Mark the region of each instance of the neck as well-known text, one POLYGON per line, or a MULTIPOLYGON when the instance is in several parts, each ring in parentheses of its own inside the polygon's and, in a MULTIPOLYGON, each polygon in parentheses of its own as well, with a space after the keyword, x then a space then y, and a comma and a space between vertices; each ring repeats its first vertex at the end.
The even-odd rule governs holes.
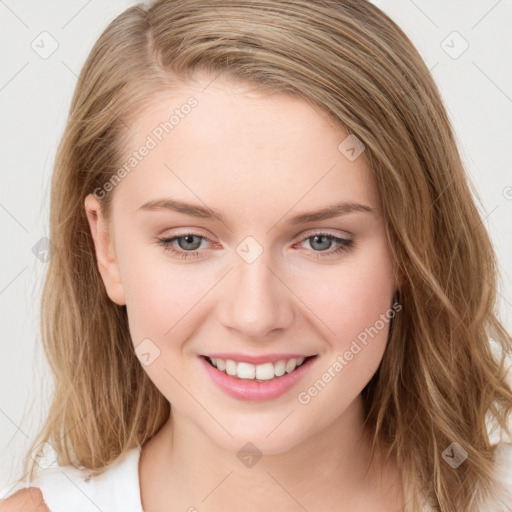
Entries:
MULTIPOLYGON (((143 448, 140 465, 141 495, 144 510, 168 510, 168 503, 174 503, 176 510, 191 510, 205 508, 212 512, 226 510, 226 503, 233 510, 257 511, 266 510, 290 510, 299 505, 307 510, 317 509, 321 505, 324 510, 364 510, 356 504, 381 490, 386 491, 392 484, 389 475, 383 480, 379 477, 384 467, 381 458, 370 460, 370 438, 363 428, 362 400, 358 398, 326 429, 315 433, 282 453, 265 454, 258 460, 242 457, 221 447, 186 417, 173 410, 166 424, 143 448)), ((246 442, 241 440, 240 447, 246 442)))

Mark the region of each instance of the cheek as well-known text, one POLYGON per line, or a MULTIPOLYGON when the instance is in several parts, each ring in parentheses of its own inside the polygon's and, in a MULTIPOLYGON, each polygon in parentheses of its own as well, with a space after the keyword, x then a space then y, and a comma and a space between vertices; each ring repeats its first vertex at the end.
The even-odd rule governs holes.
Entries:
MULTIPOLYGON (((363 251, 349 255, 337 265, 323 267, 319 264, 313 279, 297 280, 297 293, 303 300, 306 305, 318 318, 317 324, 328 341, 340 349, 366 329, 372 327, 391 307, 394 288, 393 277, 393 266, 388 248, 383 237, 366 244, 363 251)), ((380 322, 378 326, 382 329, 380 322)))
POLYGON ((157 250, 150 250, 146 247, 139 249, 131 246, 129 250, 119 253, 123 255, 119 262, 125 295, 130 335, 137 355, 150 379, 166 398, 182 407, 186 407, 187 401, 182 386, 188 377, 180 370, 182 366, 181 349, 188 339, 193 334, 197 310, 194 306, 205 292, 195 278, 195 285, 191 280, 193 273, 185 273, 182 266, 176 265, 159 255, 157 250))
POLYGON ((394 286, 393 277, 393 266, 387 247, 383 242, 370 247, 364 258, 360 257, 354 265, 346 265, 329 284, 315 289, 317 294, 309 296, 313 310, 320 311, 323 337, 327 344, 327 357, 312 379, 308 387, 303 388, 296 399, 312 414, 327 414, 327 421, 333 420, 358 396, 378 369, 386 348, 391 321, 401 308, 392 308, 394 286))
POLYGON ((119 266, 126 299, 126 305, 132 338, 135 345, 142 339, 149 338, 160 344, 172 331, 177 323, 190 309, 194 302, 194 298, 198 293, 197 287, 183 278, 183 270, 170 262, 160 253, 158 248, 137 247, 132 244, 128 248, 124 247, 123 240, 119 240, 119 266))

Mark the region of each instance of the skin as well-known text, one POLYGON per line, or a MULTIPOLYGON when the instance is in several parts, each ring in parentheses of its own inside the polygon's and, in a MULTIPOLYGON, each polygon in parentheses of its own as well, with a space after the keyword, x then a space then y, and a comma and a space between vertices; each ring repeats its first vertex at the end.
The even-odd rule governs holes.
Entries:
POLYGON ((370 466, 368 433, 364 430, 361 391, 380 365, 388 337, 389 323, 307 404, 300 404, 296 395, 311 386, 350 346, 360 333, 372 325, 391 307, 394 290, 393 262, 387 241, 379 196, 364 154, 351 161, 337 149, 348 134, 323 113, 298 97, 282 94, 267 94, 229 79, 202 77, 153 98, 131 125, 126 156, 142 145, 157 125, 194 95, 199 104, 112 190, 112 215, 106 220, 95 195, 87 196, 85 206, 95 245, 98 264, 108 295, 117 304, 126 305, 134 348, 147 338, 161 353, 144 370, 173 407, 167 424, 143 447, 139 469, 142 503, 146 512, 193 509, 212 512, 229 510, 344 511, 354 512, 399 510, 403 505, 397 464, 376 458, 370 466), (214 352, 319 354, 302 380, 278 399, 250 403, 230 397, 213 384, 197 356, 214 352), (170 197, 221 211, 225 222, 195 217, 163 208, 149 211, 139 209, 147 201, 170 197), (361 212, 295 225, 287 221, 299 213, 318 210, 345 200, 373 207, 373 213, 361 212), (164 248, 157 239, 190 233, 206 237, 172 242, 175 251, 199 251, 198 258, 182 259, 164 248), (250 440, 264 456, 253 466, 247 468, 235 455, 250 440), (264 252, 249 264, 235 250, 250 235, 264 252), (354 241, 352 249, 334 255, 338 243, 310 238, 320 231, 354 241))

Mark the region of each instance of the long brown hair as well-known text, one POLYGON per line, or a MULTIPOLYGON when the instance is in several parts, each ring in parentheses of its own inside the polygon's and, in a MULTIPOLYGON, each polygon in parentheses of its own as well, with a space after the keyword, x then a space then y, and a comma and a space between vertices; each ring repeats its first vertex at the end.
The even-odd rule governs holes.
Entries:
MULTIPOLYGON (((45 425, 28 453, 23 470, 31 475, 35 465, 30 455, 39 443, 46 440, 57 450, 59 464, 73 464, 100 470, 134 447, 143 444, 167 421, 171 407, 143 371, 131 344, 125 308, 112 303, 106 293, 97 267, 83 199, 109 179, 120 166, 128 123, 156 91, 163 91, 201 71, 214 78, 221 73, 267 91, 284 92, 302 97, 361 141, 380 192, 389 243, 400 277, 399 293, 402 310, 396 318, 380 368, 363 391, 367 425, 373 434, 373 447, 382 446, 398 457, 409 511, 419 510, 418 492, 428 496, 441 511, 470 512, 492 491, 494 449, 485 426, 488 414, 505 432, 512 405, 512 392, 506 381, 505 357, 512 354, 512 340, 496 316, 497 264, 490 240, 473 201, 477 195, 466 176, 438 89, 417 50, 399 27, 379 9, 365 0, 235 0, 162 0, 129 8, 110 23, 94 46, 79 76, 66 127, 56 158, 51 194, 50 237, 56 249, 50 261, 42 301, 42 334, 46 353, 55 377, 56 390, 45 425), (442 452, 456 442, 469 456, 457 471, 442 459, 442 452), (491 340, 500 350, 493 354, 491 340)), ((101 205, 108 214, 111 194, 105 194, 101 205)))

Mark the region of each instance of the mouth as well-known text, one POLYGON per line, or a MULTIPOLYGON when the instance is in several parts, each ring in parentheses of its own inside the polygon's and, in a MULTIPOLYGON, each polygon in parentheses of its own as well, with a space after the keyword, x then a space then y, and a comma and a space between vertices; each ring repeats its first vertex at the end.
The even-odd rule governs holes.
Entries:
MULTIPOLYGON (((292 391, 295 386, 311 372, 315 362, 318 358, 318 354, 311 356, 297 356, 291 358, 291 354, 273 355, 266 357, 267 361, 261 364, 251 364, 245 361, 237 361, 212 356, 200 355, 198 359, 211 383, 229 397, 243 401, 260 402, 274 400, 292 391), (274 362, 269 362, 268 359, 274 359, 274 362)), ((240 355, 232 355, 238 359, 243 357, 240 355)), ((231 354, 223 354, 226 358, 231 354)), ((245 359, 252 359, 248 355, 245 359)), ((259 358, 253 357, 253 361, 259 358)))
POLYGON ((214 358, 207 356, 199 356, 203 359, 212 367, 218 371, 239 381, 244 381, 264 383, 270 382, 278 380, 287 375, 295 372, 300 368, 306 365, 310 361, 318 356, 318 354, 310 356, 286 359, 282 359, 273 363, 269 362, 256 365, 245 362, 239 362, 229 359, 214 358))

